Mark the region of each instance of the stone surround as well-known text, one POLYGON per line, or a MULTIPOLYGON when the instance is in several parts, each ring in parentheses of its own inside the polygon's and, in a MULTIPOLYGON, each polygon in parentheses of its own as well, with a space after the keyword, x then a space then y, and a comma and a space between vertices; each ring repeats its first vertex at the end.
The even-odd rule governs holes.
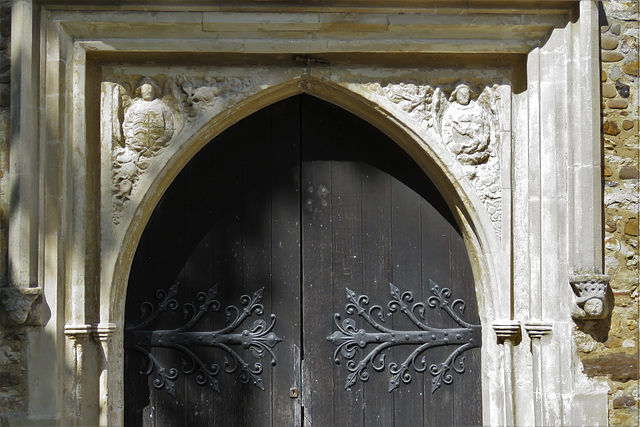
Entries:
MULTIPOLYGON (((596 40, 596 2, 548 2, 545 9, 523 0, 487 11, 481 2, 447 2, 448 8, 407 3, 406 11, 426 13, 420 21, 374 0, 375 13, 351 6, 349 19, 317 9, 281 9, 275 15, 263 7, 232 12, 214 7, 201 14, 196 0, 177 18, 169 1, 161 1, 155 21, 146 21, 143 6, 127 10, 73 12, 45 0, 46 44, 40 58, 14 53, 14 74, 24 83, 14 85, 12 179, 0 178, 1 210, 0 236, 5 239, 9 208, 13 213, 9 227, 20 240, 8 241, 12 270, 2 267, 3 284, 42 291, 45 303, 26 316, 45 326, 4 326, 0 344, 0 409, 11 417, 54 417, 65 422, 119 424, 122 316, 127 271, 137 240, 162 191, 198 148, 238 119, 284 97, 303 92, 327 99, 365 118, 389 134, 427 171, 457 212, 474 265, 484 327, 483 398, 486 424, 606 424, 607 388, 598 375, 610 382, 609 422, 628 424, 637 416, 637 357, 634 381, 633 350, 637 351, 637 287, 629 286, 637 272, 637 216, 633 216, 633 192, 637 192, 637 97, 637 75, 632 56, 637 50, 637 17, 623 0, 604 5, 612 24, 602 34, 605 108, 605 175, 610 174, 605 187, 607 272, 615 300, 611 318, 575 321, 571 317, 576 301, 569 281, 581 275, 602 275, 599 203, 599 149, 596 40), (149 129, 145 142, 128 136, 124 122, 151 111, 136 88, 143 81, 155 83, 155 110, 173 125, 149 129), (459 140, 446 131, 458 113, 468 106, 476 130, 473 139, 459 140), (75 371, 42 369, 41 353, 57 355, 58 366, 75 366, 75 371), (454 96, 461 83, 475 92, 469 103, 454 96), (185 48, 193 54, 175 65, 170 52, 185 48), (42 105, 38 97, 38 68, 46 75, 42 105), (473 15, 481 25, 463 26, 464 16, 473 15), (9 206, 9 187, 22 198, 9 206), (29 166, 43 162, 36 175, 30 177, 29 166), (609 319, 612 326, 608 339, 601 337, 609 319), (33 152, 26 141, 39 141, 40 150, 33 152), (167 35, 167 43, 153 44, 159 34, 167 35), (198 55, 215 45, 208 60, 198 55), (313 41, 291 36, 315 34, 313 41), (176 33, 193 40, 187 47, 176 33), (85 142, 100 140, 99 149, 85 142), (28 229, 36 221, 41 231, 28 229), (631 369, 611 368, 617 363, 631 369)), ((31 1, 20 0, 12 16, 23 24, 13 32, 22 47, 35 42, 31 37, 31 1)), ((8 110, 0 109, 1 170, 8 171, 8 110)), ((6 31, 7 6, 2 6, 2 33, 6 31)), ((347 2, 336 1, 332 13, 347 2)))

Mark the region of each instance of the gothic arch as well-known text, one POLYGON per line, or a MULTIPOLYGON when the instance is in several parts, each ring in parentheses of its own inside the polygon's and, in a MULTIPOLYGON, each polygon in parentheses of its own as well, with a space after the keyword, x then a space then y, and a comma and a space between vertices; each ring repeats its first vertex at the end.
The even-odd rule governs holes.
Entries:
MULTIPOLYGON (((129 274, 138 243, 153 211, 164 193, 181 170, 198 151, 222 132, 240 120, 276 102, 297 94, 306 93, 332 103, 360 117, 385 133, 412 157, 439 189, 462 230, 473 272, 481 324, 486 325, 483 329, 483 342, 490 344, 482 347, 482 372, 499 372, 499 378, 503 377, 502 355, 496 352, 491 343, 495 338, 489 326, 497 319, 509 318, 508 296, 502 294, 508 287, 508 278, 499 268, 500 244, 489 215, 457 161, 443 144, 421 138, 419 128, 386 108, 345 87, 323 80, 305 78, 286 82, 262 91, 241 101, 233 107, 211 118, 189 137, 172 155, 155 176, 149 177, 149 183, 128 224, 122 242, 118 247, 118 257, 115 264, 109 289, 102 289, 102 306, 110 317, 101 322, 118 325, 111 343, 113 356, 109 376, 110 395, 117 402, 123 399, 122 379, 123 371, 122 327, 124 323, 125 301, 129 274)), ((497 407, 506 408, 505 394, 510 392, 488 384, 501 380, 486 374, 482 378, 483 402, 495 401, 494 405, 483 405, 484 420, 498 415, 489 413, 497 407)))
POLYGON ((132 221, 127 225, 123 243, 120 249, 108 299, 109 319, 102 320, 121 324, 129 272, 138 242, 155 207, 176 176, 198 151, 222 132, 240 120, 273 103, 300 93, 307 93, 332 103, 360 117, 381 130, 405 150, 420 166, 441 192, 464 234, 467 248, 473 267, 482 322, 494 318, 501 311, 499 289, 494 283, 501 279, 501 272, 492 264, 491 255, 498 252, 498 241, 485 209, 457 162, 444 146, 423 139, 413 124, 407 123, 390 111, 341 86, 325 81, 307 78, 281 84, 247 98, 228 110, 211 119, 187 139, 151 180, 135 210, 132 221))

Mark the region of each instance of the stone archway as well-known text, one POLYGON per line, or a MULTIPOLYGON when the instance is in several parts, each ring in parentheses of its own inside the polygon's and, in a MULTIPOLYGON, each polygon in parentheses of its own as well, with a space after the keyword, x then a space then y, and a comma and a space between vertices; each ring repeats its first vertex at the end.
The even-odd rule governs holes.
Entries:
POLYGON ((396 424, 481 424, 480 326, 460 326, 477 322, 477 308, 471 270, 461 234, 446 204, 422 171, 396 144, 369 125, 333 105, 308 96, 297 96, 274 104, 242 120, 209 143, 192 159, 163 197, 143 235, 130 275, 125 326, 125 423, 166 424, 175 418, 193 423, 258 423, 267 425, 350 424, 396 424), (349 330, 334 331, 332 310, 342 313, 344 304, 387 303, 417 305, 412 323, 400 313, 379 323, 370 318, 364 329, 388 328, 389 341, 364 348, 356 355, 340 350, 347 359, 333 367, 331 336, 341 349, 349 345, 349 330), (272 316, 261 330, 246 329, 247 339, 262 351, 242 352, 232 335, 260 318, 260 309, 235 332, 217 315, 201 308, 209 299, 199 301, 193 315, 197 320, 182 332, 172 331, 167 320, 175 316, 161 305, 175 299, 184 303, 199 291, 208 293, 213 308, 236 307, 244 292, 272 316), (376 373, 383 354, 390 361, 407 358, 407 371, 376 373), (171 364, 177 350, 195 365, 182 369, 171 364), (395 345, 393 336, 403 330, 414 337, 413 344, 395 345), (449 294, 456 310, 442 317, 438 304, 445 304, 449 294), (148 376, 138 373, 140 354, 150 369, 148 376), (141 301, 147 309, 142 316, 155 319, 151 323, 138 321, 141 301), (425 356, 432 373, 424 375, 419 358, 425 356), (155 301, 156 290, 170 292, 166 301, 155 301), (356 356, 366 365, 345 369, 356 356), (349 381, 345 391, 345 378, 352 369, 358 380, 349 381), (404 291, 389 295, 389 281, 404 291), (203 346, 189 339, 199 329, 203 346), (344 299, 345 286, 360 294, 344 299), (230 359, 229 367, 219 362, 223 354, 230 359), (300 396, 289 396, 290 387, 297 389, 300 396), (200 387, 192 380, 197 369, 200 387), (252 293, 262 286, 259 297, 252 293), (461 303, 467 310, 456 311, 461 303))
MULTIPOLYGON (((482 247, 497 247, 495 225, 489 218, 482 203, 474 195, 462 196, 459 192, 473 192, 461 169, 456 167, 456 162, 444 144, 439 146, 420 139, 415 123, 403 115, 403 111, 395 108, 393 101, 385 105, 380 99, 387 100, 386 96, 376 98, 377 93, 370 99, 365 98, 362 93, 353 92, 337 85, 329 84, 318 79, 305 79, 286 83, 267 90, 267 95, 259 93, 247 99, 239 113, 235 110, 238 117, 243 117, 247 111, 254 111, 262 106, 268 100, 276 100, 287 96, 293 91, 300 92, 304 90, 357 112, 359 116, 368 118, 406 150, 440 188, 462 228, 471 255, 478 299, 484 302, 480 309, 482 322, 494 318, 496 312, 506 308, 498 303, 500 273, 496 268, 491 275, 491 257, 474 255, 483 252, 482 247), (374 101, 388 109, 382 114, 376 111, 374 101), (442 165, 447 165, 444 172, 437 172, 442 165), (472 225, 484 221, 484 226, 472 225)), ((192 139, 187 142, 188 149, 174 151, 176 157, 166 162, 167 166, 154 178, 155 182, 146 189, 142 200, 138 206, 140 212, 132 216, 138 220, 130 225, 137 227, 140 234, 155 205, 145 205, 151 200, 158 200, 172 181, 167 179, 180 171, 175 165, 186 163, 185 153, 195 153, 205 140, 221 132, 209 124, 203 127, 211 133, 194 132, 199 140, 192 139)), ((111 296, 109 305, 115 324, 122 324, 124 288, 110 288, 111 296)), ((131 249, 117 251, 120 258, 118 262, 120 276, 110 283, 126 283, 128 276, 127 266, 132 261, 133 253, 131 249)), ((493 357, 483 357, 483 370, 500 372, 500 364, 490 366, 485 363, 493 357)), ((228 121, 216 118, 219 122, 218 126, 223 126, 228 121)), ((120 333, 115 333, 115 343, 120 340, 120 333)), ((485 341, 491 331, 485 329, 485 341)), ((119 370, 123 366, 119 363, 114 366, 119 370)), ((114 387, 119 390, 120 385, 115 382, 114 387)), ((131 242, 137 246, 135 238, 131 242)), ((484 400, 490 396, 485 393, 484 400)), ((114 347, 115 352, 122 351, 114 347)), ((484 376, 483 381, 490 377, 484 376)))

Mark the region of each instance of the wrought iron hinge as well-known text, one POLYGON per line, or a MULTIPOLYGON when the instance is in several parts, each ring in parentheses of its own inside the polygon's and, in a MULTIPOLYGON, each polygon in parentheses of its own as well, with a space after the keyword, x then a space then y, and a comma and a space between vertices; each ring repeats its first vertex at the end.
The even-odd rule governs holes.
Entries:
POLYGON ((430 281, 433 296, 429 297, 427 304, 432 308, 440 307, 461 327, 444 329, 431 327, 425 323, 425 305, 422 301, 409 306, 413 299, 413 293, 408 291, 401 293, 398 288, 390 283, 390 292, 392 299, 387 305, 390 314, 400 310, 419 330, 393 330, 381 324, 385 323, 382 306, 376 304, 368 308, 369 296, 357 294, 346 287, 347 303, 345 310, 349 315, 357 314, 378 332, 368 332, 364 329, 357 329, 355 319, 347 318, 340 322, 340 313, 335 313, 333 317, 338 330, 326 338, 337 347, 334 353, 335 364, 340 364, 340 355, 347 360, 347 368, 350 372, 346 380, 345 389, 349 389, 359 379, 365 383, 370 376, 366 369, 370 365, 376 371, 381 373, 388 365, 391 376, 389 383, 389 393, 400 386, 400 382, 407 384, 413 380, 409 369, 412 365, 417 374, 428 370, 433 376, 431 392, 435 392, 443 384, 451 384, 453 380, 451 369, 461 374, 465 371, 464 357, 460 357, 462 353, 472 348, 481 346, 482 331, 480 325, 473 325, 466 322, 456 312, 456 308, 463 316, 466 303, 460 299, 454 300, 451 304, 447 301, 451 295, 450 289, 445 288, 441 290, 435 282, 430 281), (459 345, 442 363, 428 366, 425 357, 418 359, 427 349, 447 345, 459 345), (399 365, 394 362, 386 364, 385 349, 401 345, 415 345, 415 350, 399 365), (358 349, 364 349, 369 345, 376 346, 357 363, 354 359, 358 349))
POLYGON ((269 354, 271 358, 271 364, 276 366, 276 358, 272 349, 282 340, 273 331, 277 317, 271 313, 269 325, 264 319, 256 319, 250 328, 235 332, 247 318, 255 314, 259 316, 265 312, 262 302, 264 288, 259 289, 252 296, 244 295, 240 298, 241 308, 232 305, 226 306, 227 323, 222 329, 211 331, 193 331, 192 329, 210 309, 213 313, 220 310, 221 305, 217 299, 217 285, 212 286, 207 292, 200 292, 197 296, 200 305, 197 309, 195 303, 183 303, 183 311, 187 317, 190 312, 191 318, 180 327, 166 330, 144 329, 167 310, 175 311, 179 305, 175 297, 178 292, 178 284, 174 284, 167 292, 161 289, 156 292, 159 302, 157 306, 150 302, 144 302, 140 307, 145 319, 139 324, 126 328, 124 340, 126 349, 138 351, 148 359, 148 366, 139 372, 145 375, 157 374, 153 383, 155 388, 164 389, 175 398, 175 381, 179 371, 173 367, 167 368, 150 352, 149 347, 159 347, 175 349, 183 355, 182 373, 190 374, 198 370, 196 381, 201 386, 208 385, 219 393, 217 376, 222 368, 216 363, 206 364, 189 347, 201 346, 217 348, 226 353, 222 370, 230 375, 240 369, 240 382, 245 383, 251 382, 257 387, 264 390, 261 374, 263 370, 261 363, 257 362, 252 365, 244 360, 240 353, 234 350, 233 346, 239 346, 250 351, 255 358, 260 359, 269 354))

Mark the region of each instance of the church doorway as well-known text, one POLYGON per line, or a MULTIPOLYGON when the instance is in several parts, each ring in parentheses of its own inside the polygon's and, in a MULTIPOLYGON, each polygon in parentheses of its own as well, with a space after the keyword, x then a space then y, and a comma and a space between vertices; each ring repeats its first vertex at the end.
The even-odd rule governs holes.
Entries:
POLYGON ((125 423, 129 425, 206 425, 225 426, 337 425, 351 426, 464 425, 482 424, 480 354, 481 334, 471 266, 460 231, 442 196, 411 157, 379 130, 347 111, 308 95, 299 95, 268 107, 235 124, 202 149, 181 172, 154 211, 138 247, 128 283, 125 323, 125 423))

